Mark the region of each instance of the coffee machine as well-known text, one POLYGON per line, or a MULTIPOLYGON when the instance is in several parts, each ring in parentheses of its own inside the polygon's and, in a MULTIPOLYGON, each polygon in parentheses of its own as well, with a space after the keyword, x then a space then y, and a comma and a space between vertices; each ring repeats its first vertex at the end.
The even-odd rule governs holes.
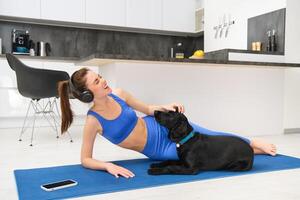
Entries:
POLYGON ((29 37, 29 31, 27 30, 19 30, 13 29, 12 34, 12 53, 14 54, 29 55, 30 44, 29 37))

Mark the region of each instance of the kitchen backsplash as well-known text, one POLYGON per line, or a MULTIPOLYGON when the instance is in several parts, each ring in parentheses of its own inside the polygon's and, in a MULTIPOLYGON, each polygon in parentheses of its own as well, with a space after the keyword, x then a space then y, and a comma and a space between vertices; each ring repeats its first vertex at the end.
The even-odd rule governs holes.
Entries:
POLYGON ((2 38, 2 47, 3 45, 2 53, 11 52, 11 33, 13 29, 18 29, 29 30, 30 38, 32 40, 36 43, 38 41, 42 41, 50 43, 51 47, 51 51, 50 56, 65 57, 84 57, 97 52, 105 54, 116 54, 138 56, 142 57, 145 56, 162 58, 166 58, 170 57, 170 49, 180 42, 182 42, 186 57, 190 56, 196 49, 203 49, 203 36, 193 37, 170 36, 151 34, 134 33, 113 31, 87 29, 56 26, 41 25, 35 24, 28 24, 13 22, 0 21, 0 38, 2 38))
POLYGON ((269 30, 271 35, 273 30, 275 31, 276 43, 276 52, 280 52, 284 55, 285 37, 285 17, 286 9, 284 8, 278 10, 261 15, 253 17, 248 19, 248 27, 247 46, 248 50, 252 50, 252 42, 257 42, 257 41, 262 43, 262 47, 261 50, 263 51, 267 51, 268 33, 269 30))

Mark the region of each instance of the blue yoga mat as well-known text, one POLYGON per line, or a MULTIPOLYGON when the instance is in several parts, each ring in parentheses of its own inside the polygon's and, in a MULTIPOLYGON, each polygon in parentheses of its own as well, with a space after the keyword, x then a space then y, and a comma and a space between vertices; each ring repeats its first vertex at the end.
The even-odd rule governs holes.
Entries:
POLYGON ((114 163, 125 167, 131 170, 135 173, 135 177, 130 179, 122 178, 117 178, 103 171, 90 170, 82 167, 81 165, 72 165, 44 168, 17 170, 14 171, 16 181, 18 190, 19 199, 41 200, 42 199, 56 199, 67 198, 106 193, 137 189, 172 184, 210 179, 266 172, 289 169, 300 168, 300 159, 298 158, 282 155, 278 155, 275 157, 264 155, 256 155, 255 157, 253 169, 251 171, 243 172, 217 171, 210 171, 202 172, 197 175, 171 175, 151 176, 147 174, 147 169, 152 161, 148 159, 143 159, 116 161, 114 163), (63 180, 65 179, 72 179, 78 182, 77 186, 67 188, 50 192, 46 192, 40 188, 41 184, 63 180))

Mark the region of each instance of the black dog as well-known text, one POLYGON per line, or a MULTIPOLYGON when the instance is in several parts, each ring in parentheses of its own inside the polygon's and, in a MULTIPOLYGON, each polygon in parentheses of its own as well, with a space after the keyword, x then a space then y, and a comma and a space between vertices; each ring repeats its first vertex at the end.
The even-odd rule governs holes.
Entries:
POLYGON ((169 139, 177 144, 177 151, 179 160, 170 160, 159 163, 150 164, 150 169, 148 169, 148 173, 152 175, 169 174, 195 174, 205 170, 220 170, 243 171, 252 169, 254 153, 249 144, 240 138, 233 136, 214 136, 193 132, 193 127, 189 124, 187 119, 182 113, 170 111, 168 112, 155 111, 154 113, 155 119, 169 130, 169 139))

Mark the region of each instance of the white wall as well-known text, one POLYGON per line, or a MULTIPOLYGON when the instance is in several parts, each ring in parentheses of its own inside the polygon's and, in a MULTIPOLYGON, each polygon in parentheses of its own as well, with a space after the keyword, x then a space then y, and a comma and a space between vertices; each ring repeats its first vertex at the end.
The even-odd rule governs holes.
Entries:
MULTIPOLYGON (((292 69, 285 69, 285 88, 284 111, 285 109, 284 116, 284 126, 289 129, 299 129, 300 127, 300 68, 296 68, 292 69)), ((299 51, 300 39, 300 20, 299 22, 300 14, 299 10, 300 6, 300 0, 287 0, 286 11, 286 18, 285 41, 285 61, 291 63, 300 63, 300 55, 299 51)))
POLYGON ((285 69, 285 75, 284 96, 284 127, 288 129, 299 129, 300 127, 300 68, 288 68, 290 69, 285 69))
POLYGON ((300 19, 299 21, 300 15, 299 9, 300 7, 300 1, 298 0, 287 0, 286 11, 286 18, 285 39, 285 52, 286 62, 295 63, 300 63, 300 55, 299 51, 300 41, 300 19))
MULTIPOLYGON (((191 120, 209 129, 221 131, 234 132, 245 136, 279 134, 283 134, 283 92, 284 68, 259 67, 261 68, 242 66, 229 66, 202 64, 178 64, 132 63, 128 63, 115 63, 113 71, 116 78, 108 77, 109 81, 113 81, 115 86, 125 89, 131 93, 136 97, 149 104, 165 104, 173 102, 180 102, 184 104, 186 108, 186 114, 191 120)), ((100 73, 109 74, 106 66, 98 68, 100 73)))
MULTIPOLYGON (((247 49, 247 22, 248 18, 252 17, 277 10, 286 7, 286 0, 233 0, 228 0, 224 1, 220 0, 204 0, 205 13, 204 16, 204 31, 205 35, 204 40, 204 49, 206 52, 213 51, 226 48, 243 49, 247 49), (223 17, 225 13, 226 18, 226 22, 228 19, 228 15, 231 14, 231 20, 235 20, 235 24, 230 27, 228 36, 226 39, 225 37, 214 39, 215 31, 213 27, 218 25, 223 22, 223 17)), ((298 0, 294 0, 295 2, 298 0)))
POLYGON ((204 8, 204 0, 195 0, 195 9, 202 8, 204 8))

